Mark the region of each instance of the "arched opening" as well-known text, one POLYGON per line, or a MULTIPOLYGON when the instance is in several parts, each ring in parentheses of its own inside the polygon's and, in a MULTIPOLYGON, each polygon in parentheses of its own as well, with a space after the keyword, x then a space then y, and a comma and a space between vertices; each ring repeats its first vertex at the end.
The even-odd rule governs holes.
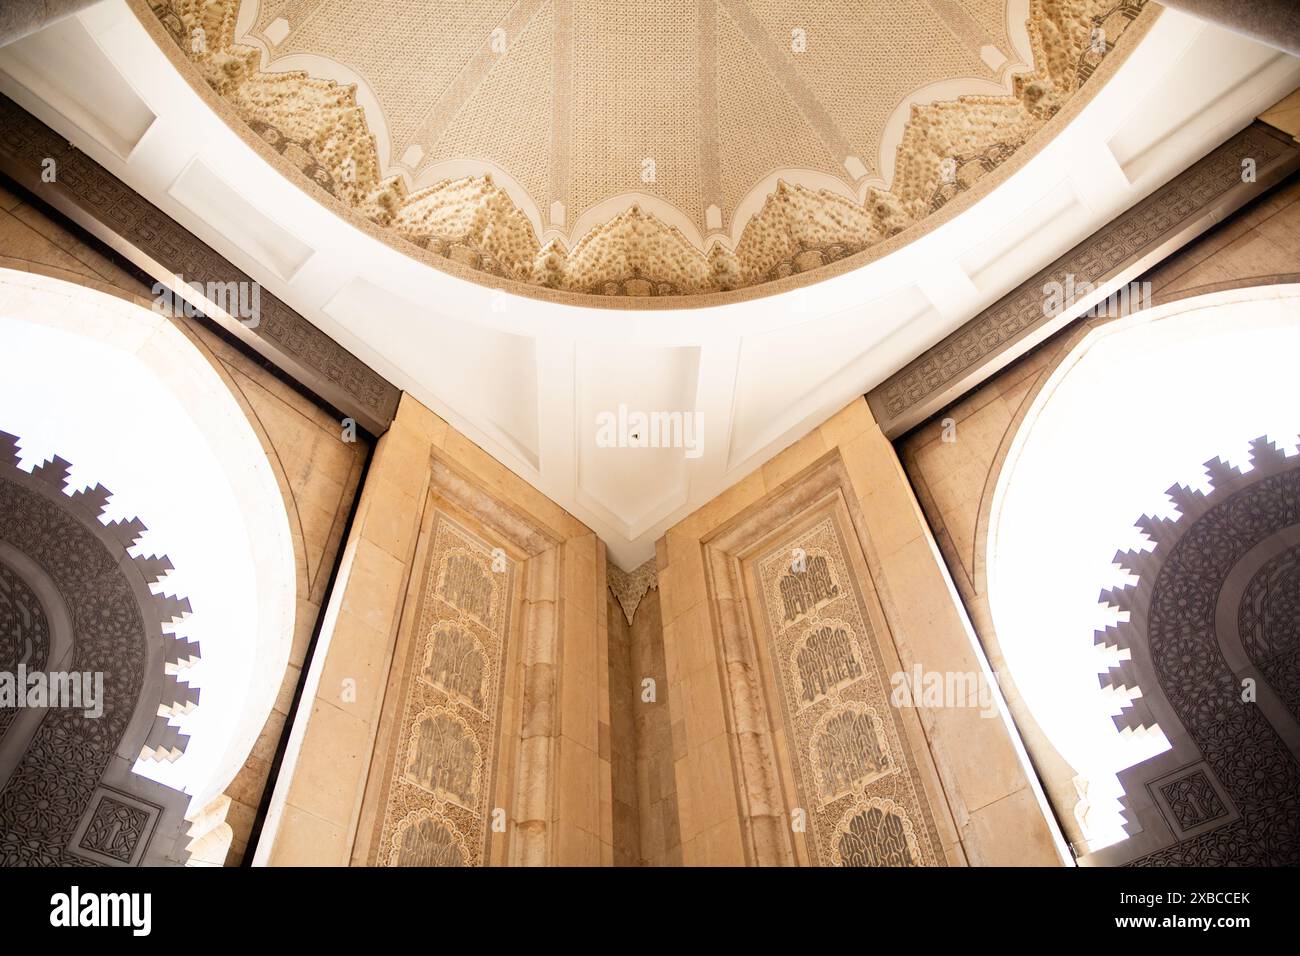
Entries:
POLYGON ((1092 329, 1045 380, 1010 445, 992 497, 987 546, 988 590, 999 647, 1028 711, 1076 776, 1079 804, 1056 809, 1077 819, 1089 853, 1127 839, 1135 829, 1133 795, 1126 792, 1122 772, 1174 749, 1170 736, 1185 733, 1178 721, 1135 716, 1148 713, 1141 695, 1158 693, 1151 681, 1132 678, 1134 652, 1106 639, 1107 630, 1128 621, 1131 613, 1097 598, 1100 591, 1134 585, 1139 579, 1115 560, 1118 552, 1150 553, 1159 546, 1135 524, 1140 517, 1175 520, 1190 509, 1165 493, 1177 484, 1203 496, 1215 489, 1203 464, 1218 457, 1247 474, 1255 465, 1252 440, 1267 434, 1292 457, 1300 427, 1300 385, 1294 373, 1294 356, 1300 353, 1300 285, 1275 285, 1225 291, 1177 301, 1092 329))
POLYGON ((188 597, 191 613, 175 625, 178 634, 201 645, 201 657, 178 678, 200 689, 202 705, 171 720, 190 740, 176 760, 138 759, 134 772, 190 794, 192 811, 204 807, 224 790, 242 766, 273 705, 289 659, 296 609, 296 545, 275 467, 218 364, 178 325, 141 302, 37 274, 0 269, 0 340, 5 341, 6 372, 0 382, 0 429, 20 437, 19 467, 28 471, 57 454, 72 464, 64 494, 99 484, 113 492, 100 522, 139 517, 147 529, 128 554, 168 556, 173 567, 151 590, 188 597))

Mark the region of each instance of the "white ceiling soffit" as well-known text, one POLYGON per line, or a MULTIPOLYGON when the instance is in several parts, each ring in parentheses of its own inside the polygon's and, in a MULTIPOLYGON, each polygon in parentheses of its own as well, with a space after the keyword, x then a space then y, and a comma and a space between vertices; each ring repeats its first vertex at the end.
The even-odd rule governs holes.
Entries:
POLYGON ((1171 10, 1164 13, 1115 75, 1054 140, 975 206, 884 259, 796 291, 722 306, 654 311, 592 309, 512 295, 437 272, 354 228, 285 180, 208 109, 120 0, 109 0, 0 51, 0 89, 255 278, 275 294, 596 531, 617 563, 630 569, 652 555, 654 542, 667 528, 754 469, 1241 128, 1300 83, 1300 61, 1171 10), (638 413, 684 412, 700 416, 695 448, 603 447, 598 425, 613 415, 614 435, 634 442, 638 413), (203 209, 226 210, 205 220, 203 209))

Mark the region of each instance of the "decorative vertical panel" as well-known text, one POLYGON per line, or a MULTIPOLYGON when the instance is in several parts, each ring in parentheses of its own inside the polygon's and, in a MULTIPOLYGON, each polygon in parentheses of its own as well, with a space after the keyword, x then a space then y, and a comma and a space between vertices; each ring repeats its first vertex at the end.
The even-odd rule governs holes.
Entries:
POLYGON ((869 621, 863 594, 846 554, 846 543, 835 517, 831 515, 765 551, 754 561, 768 654, 777 683, 773 717, 785 728, 799 808, 806 812, 807 846, 813 865, 903 866, 942 865, 943 858, 933 817, 898 712, 890 705, 888 675, 869 621))
POLYGON ((410 646, 400 703, 401 718, 393 744, 377 862, 389 866, 485 866, 490 840, 507 643, 516 577, 516 563, 440 511, 433 518, 430 547, 419 598, 415 637, 410 646))

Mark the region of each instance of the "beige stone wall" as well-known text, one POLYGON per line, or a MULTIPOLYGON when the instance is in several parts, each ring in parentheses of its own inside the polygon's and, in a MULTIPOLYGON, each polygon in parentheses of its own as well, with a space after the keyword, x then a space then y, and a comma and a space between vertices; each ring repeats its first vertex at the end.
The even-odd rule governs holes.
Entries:
POLYGON ((678 866, 683 864, 675 768, 674 736, 670 703, 671 694, 665 657, 660 592, 656 588, 647 592, 638 605, 631 627, 631 654, 633 690, 634 724, 636 731, 636 772, 642 865, 655 866, 678 866), (655 681, 655 698, 649 702, 643 698, 643 682, 647 677, 655 681))
POLYGON ((489 808, 503 810, 507 827, 490 837, 485 859, 492 864, 610 865, 614 859, 612 776, 608 747, 610 714, 603 546, 588 529, 406 395, 391 429, 381 438, 361 498, 309 682, 310 703, 292 732, 289 761, 273 804, 274 827, 258 858, 271 864, 334 865, 381 863, 379 842, 390 810, 387 786, 392 751, 404 733, 401 690, 413 665, 408 649, 421 637, 422 574, 435 514, 453 514, 489 543, 504 549, 517 567, 501 714, 493 752, 500 763, 489 808))
MULTIPOLYGON (((745 524, 768 521, 774 530, 801 512, 789 508, 830 507, 840 508, 852 536, 845 546, 861 555, 853 573, 864 598, 882 660, 906 670, 981 672, 984 667, 975 639, 893 447, 881 433, 863 400, 857 400, 803 439, 670 530, 657 545, 666 670, 669 682, 683 862, 687 865, 805 862, 802 839, 780 831, 802 800, 790 782, 791 746, 772 717, 771 682, 758 676, 765 662, 747 660, 733 649, 745 643, 734 630, 756 629, 753 601, 741 592, 747 555, 736 555, 737 578, 706 570, 706 560, 724 566, 718 544, 738 539, 745 524), (799 500, 800 490, 815 479, 821 483, 817 502, 799 500), (746 715, 769 713, 766 724, 746 715), (768 698, 764 706, 755 705, 754 695, 768 698)), ((905 745, 933 817, 942 863, 979 865, 1060 863, 1052 827, 1005 717, 985 718, 971 708, 919 707, 903 716, 905 745)))
POLYGON ((613 862, 615 866, 642 866, 637 771, 637 741, 635 721, 635 696, 632 644, 632 628, 612 592, 606 591, 606 614, 608 637, 608 669, 610 717, 608 740, 612 779, 613 862))
MULTIPOLYGON (((234 834, 226 865, 237 865, 242 859, 323 601, 328 581, 368 450, 367 442, 344 443, 341 425, 329 412, 197 320, 182 318, 175 320, 225 378, 263 444, 284 495, 298 561, 295 631, 290 658, 274 708, 245 764, 226 790, 231 799, 226 819, 234 834)), ((91 240, 0 186, 0 266, 37 272, 122 295, 150 298, 150 287, 91 240)))
POLYGON ((612 593, 608 595, 607 610, 609 637, 611 736, 614 800, 615 866, 681 866, 681 849, 674 760, 672 718, 669 705, 670 689, 664 656, 663 635, 658 590, 652 587, 639 601, 631 625, 612 593))
MULTIPOLYGON (((1068 839, 1075 842, 1082 837, 1072 811, 1078 797, 1071 779, 1076 775, 1043 734, 1022 699, 1000 653, 989 607, 986 583, 987 521, 997 477, 1011 442, 1040 384, 1088 330, 1108 320, 1094 319, 1072 325, 900 440, 899 453, 945 562, 998 679, 1032 759, 1068 839), (952 440, 944 442, 945 423, 952 440)), ((1254 284, 1300 273, 1300 178, 1293 178, 1180 251, 1144 277, 1156 302, 1242 284, 1254 284)))

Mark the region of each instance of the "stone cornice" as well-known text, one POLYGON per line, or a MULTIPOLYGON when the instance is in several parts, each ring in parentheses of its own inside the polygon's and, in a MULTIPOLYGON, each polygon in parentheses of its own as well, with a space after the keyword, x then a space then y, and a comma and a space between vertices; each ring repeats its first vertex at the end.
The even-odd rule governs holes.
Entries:
POLYGON ((1293 139, 1258 121, 1229 139, 1161 188, 1119 216, 892 375, 866 395, 870 407, 886 436, 893 439, 908 431, 1085 313, 1099 299, 1123 286, 1300 167, 1300 149, 1293 139), (1045 314, 1045 286, 1052 282, 1065 284, 1070 275, 1074 284, 1091 283, 1098 293, 1053 316, 1045 314), (1241 161, 1246 157, 1256 161, 1255 181, 1243 182, 1241 161))

